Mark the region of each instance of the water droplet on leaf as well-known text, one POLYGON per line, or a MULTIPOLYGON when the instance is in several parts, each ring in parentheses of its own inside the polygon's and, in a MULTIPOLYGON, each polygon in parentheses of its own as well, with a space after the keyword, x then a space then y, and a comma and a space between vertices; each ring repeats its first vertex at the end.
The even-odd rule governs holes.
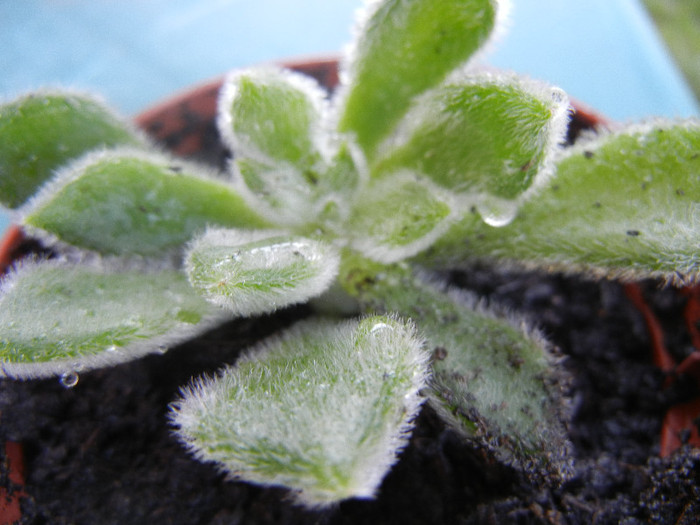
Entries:
POLYGON ((518 207, 517 201, 498 198, 491 196, 482 198, 477 204, 476 207, 482 218, 488 225, 495 227, 502 227, 511 223, 517 215, 518 207))

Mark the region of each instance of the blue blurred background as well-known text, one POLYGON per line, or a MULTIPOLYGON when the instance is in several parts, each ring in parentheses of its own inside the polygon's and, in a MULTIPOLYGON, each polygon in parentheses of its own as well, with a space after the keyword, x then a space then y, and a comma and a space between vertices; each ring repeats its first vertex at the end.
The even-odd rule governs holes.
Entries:
MULTIPOLYGON (((65 86, 98 91, 119 110, 131 116, 175 92, 217 76, 229 69, 282 58, 336 55, 351 38, 355 10, 364 4, 360 0, 0 0, 0 97, 6 99, 39 86, 65 86)), ((574 98, 615 120, 628 121, 650 115, 683 116, 698 115, 698 105, 639 0, 513 0, 509 29, 486 58, 494 66, 510 69, 559 85, 574 98)), ((0 232, 6 227, 7 217, 0 214, 0 232)))

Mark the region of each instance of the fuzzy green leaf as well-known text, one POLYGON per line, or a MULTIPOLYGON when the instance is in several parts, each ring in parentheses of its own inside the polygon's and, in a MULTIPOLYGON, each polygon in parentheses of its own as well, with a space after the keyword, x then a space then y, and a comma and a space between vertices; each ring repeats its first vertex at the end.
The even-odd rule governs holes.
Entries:
POLYGON ((24 266, 3 281, 0 299, 0 375, 22 378, 43 377, 107 366, 135 359, 148 353, 163 352, 171 345, 192 337, 228 317, 199 297, 191 289, 184 275, 175 271, 145 273, 137 271, 114 271, 83 266, 73 266, 43 263, 24 266))
POLYGON ((194 241, 191 246, 186 259, 187 274, 193 287, 208 300, 238 315, 251 315, 270 312, 282 307, 305 301, 322 293, 330 286, 337 273, 339 258, 334 248, 327 244, 309 239, 278 234, 269 231, 209 230, 206 234, 194 241))
POLYGON ((491 451, 499 460, 521 469, 529 475, 564 477, 569 473, 568 443, 562 422, 563 404, 557 383, 558 373, 540 337, 521 322, 500 318, 476 304, 474 300, 453 290, 446 290, 438 284, 417 278, 406 266, 374 266, 356 257, 347 257, 341 270, 341 281, 350 294, 358 298, 364 311, 390 311, 413 319, 421 333, 426 337, 429 350, 433 353, 432 404, 445 419, 463 432, 466 438, 491 451))
POLYGON ((418 178, 408 173, 398 173, 391 177, 370 183, 357 197, 352 214, 346 226, 348 235, 352 239, 351 245, 367 256, 380 262, 391 263, 414 255, 429 246, 450 226, 454 213, 449 194, 427 180, 418 178))
POLYGON ((0 106, 0 203, 11 208, 16 208, 26 201, 59 167, 71 159, 95 148, 122 145, 140 146, 144 142, 130 125, 118 118, 100 102, 88 96, 67 92, 38 92, 0 106))
POLYGON ((268 161, 272 163, 286 163, 301 169, 308 169, 319 160, 318 146, 314 141, 320 138, 319 122, 323 108, 324 93, 311 79, 290 71, 268 68, 264 69, 250 69, 236 72, 227 79, 222 91, 218 124, 223 137, 236 156, 268 161))
POLYGON ((348 88, 339 129, 356 133, 360 145, 368 157, 372 157, 381 140, 390 132, 407 109, 412 98, 443 80, 448 73, 468 59, 487 40, 495 23, 498 5, 495 0, 388 0, 374 3, 359 32, 349 67, 348 88))
POLYGON ((412 326, 388 317, 371 317, 362 320, 339 324, 317 320, 301 323, 283 335, 264 343, 215 378, 201 379, 183 392, 183 397, 174 407, 172 418, 182 439, 200 460, 216 461, 228 472, 244 480, 266 485, 284 485, 296 491, 295 496, 307 506, 321 506, 352 497, 371 498, 406 439, 408 431, 421 403, 419 391, 425 384, 427 357, 412 326))
POLYGON ((235 181, 240 184, 239 189, 272 222, 285 227, 298 227, 314 222, 319 215, 324 215, 326 219, 333 220, 334 211, 326 209, 331 202, 333 207, 342 207, 357 184, 358 174, 350 147, 342 141, 335 142, 324 127, 323 119, 327 109, 325 94, 313 80, 290 71, 267 68, 246 70, 232 74, 225 84, 219 107, 219 127, 224 140, 234 153, 233 169, 235 181))
POLYGON ((372 175, 377 176, 400 169, 407 169, 427 176, 440 186, 461 194, 488 195, 504 199, 515 199, 532 185, 538 175, 542 177, 551 164, 553 155, 564 140, 568 118, 568 99, 561 90, 511 76, 482 74, 461 77, 427 93, 416 101, 393 135, 381 149, 380 157, 372 168, 372 175))
POLYGON ((697 281, 700 271, 700 121, 693 120, 681 122, 657 122, 652 125, 637 126, 570 148, 558 162, 557 175, 542 192, 523 205, 517 218, 509 226, 492 228, 475 219, 467 220, 447 235, 436 248, 434 256, 454 260, 469 256, 518 262, 558 270, 587 270, 594 273, 626 278, 657 276, 677 282, 697 281))
POLYGON ((252 227, 263 226, 268 224, 251 210, 231 187, 214 179, 200 175, 197 167, 180 163, 161 156, 119 150, 92 154, 63 170, 26 209, 24 223, 32 228, 38 228, 65 243, 109 254, 137 254, 153 256, 178 248, 196 233, 202 231, 210 224, 234 227, 252 227))

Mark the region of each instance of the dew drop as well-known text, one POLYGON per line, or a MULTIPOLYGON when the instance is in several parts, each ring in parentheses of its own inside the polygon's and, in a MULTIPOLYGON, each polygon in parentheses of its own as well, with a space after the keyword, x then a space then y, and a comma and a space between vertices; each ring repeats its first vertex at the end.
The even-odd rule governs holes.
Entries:
POLYGON ((60 384, 65 388, 73 388, 78 384, 79 380, 79 374, 76 372, 66 372, 60 376, 60 384))
POLYGON ((156 350, 157 353, 160 354, 164 354, 168 351, 168 347, 165 345, 159 345, 156 350))
POLYGON ((483 215, 484 222, 493 227, 502 227, 508 225, 512 221, 512 217, 507 215, 499 214, 487 213, 483 215))
POLYGON ((119 348, 115 345, 111 345, 106 348, 106 351, 112 353, 112 352, 116 352, 118 349, 119 348))
POLYGON ((517 215, 518 207, 517 201, 503 199, 491 196, 480 199, 476 206, 478 211, 484 221, 489 225, 495 227, 502 227, 511 223, 517 215))

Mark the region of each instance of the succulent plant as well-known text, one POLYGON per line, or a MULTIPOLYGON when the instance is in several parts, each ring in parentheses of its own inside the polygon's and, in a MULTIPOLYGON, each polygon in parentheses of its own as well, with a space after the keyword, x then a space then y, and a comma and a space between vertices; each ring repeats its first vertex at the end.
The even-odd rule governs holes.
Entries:
POLYGON ((324 506, 349 497, 372 497, 410 434, 412 422, 425 400, 463 436, 490 457, 532 476, 561 481, 571 470, 560 368, 545 340, 529 322, 485 305, 439 280, 436 270, 468 266, 477 260, 626 280, 652 276, 677 284, 697 281, 700 249, 700 122, 656 120, 604 132, 564 148, 569 106, 567 96, 558 88, 512 74, 486 70, 475 59, 497 29, 507 6, 500 0, 385 0, 368 2, 351 49, 342 64, 340 89, 330 95, 306 77, 272 66, 230 73, 220 96, 218 124, 222 139, 233 155, 226 175, 162 152, 95 98, 72 92, 36 92, 0 106, 0 199, 27 231, 55 249, 55 259, 22 262, 1 282, 0 359, 2 376, 23 379, 60 375, 69 386, 84 371, 160 352, 231 318, 265 314, 293 304, 311 302, 312 317, 258 345, 214 377, 194 379, 170 409, 175 430, 192 454, 245 481, 289 487, 305 506, 324 506))

